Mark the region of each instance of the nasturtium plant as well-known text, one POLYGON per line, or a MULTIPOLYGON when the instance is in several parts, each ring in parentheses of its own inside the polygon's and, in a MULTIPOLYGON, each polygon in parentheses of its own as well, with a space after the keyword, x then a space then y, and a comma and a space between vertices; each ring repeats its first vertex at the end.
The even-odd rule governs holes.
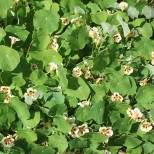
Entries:
POLYGON ((148 154, 154 154, 154 56, 154 4, 153 0, 127 0, 123 1, 115 0, 38 0, 0 0, 0 154, 74 154, 148 154))

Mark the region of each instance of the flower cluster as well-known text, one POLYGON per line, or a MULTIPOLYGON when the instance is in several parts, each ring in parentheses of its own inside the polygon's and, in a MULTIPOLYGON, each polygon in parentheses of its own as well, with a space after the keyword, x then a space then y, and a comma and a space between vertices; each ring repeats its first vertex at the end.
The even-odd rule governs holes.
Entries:
POLYGON ((89 38, 90 36, 93 40, 93 41, 96 45, 96 46, 104 42, 104 40, 100 35, 98 29, 96 27, 92 27, 92 29, 90 26, 89 31, 89 38))
POLYGON ((6 93, 7 95, 7 96, 4 101, 4 103, 8 103, 6 104, 10 103, 11 98, 15 97, 11 94, 11 92, 10 87, 6 86, 1 86, 0 92, 1 90, 2 93, 6 93))
POLYGON ((57 52, 59 48, 58 40, 59 36, 55 35, 54 37, 53 35, 51 46, 50 44, 50 49, 51 49, 57 52))
POLYGON ((148 120, 144 118, 144 116, 138 108, 132 109, 128 108, 127 111, 128 116, 132 118, 131 119, 135 120, 137 122, 142 122, 140 126, 141 131, 146 132, 148 132, 153 128, 151 123, 146 121, 148 120))
POLYGON ((114 92, 112 96, 111 95, 111 100, 114 101, 118 101, 122 102, 123 101, 123 97, 117 92, 114 92))
POLYGON ((90 131, 89 130, 89 129, 87 124, 83 124, 79 126, 74 125, 69 133, 70 134, 72 138, 76 138, 82 136, 90 131))

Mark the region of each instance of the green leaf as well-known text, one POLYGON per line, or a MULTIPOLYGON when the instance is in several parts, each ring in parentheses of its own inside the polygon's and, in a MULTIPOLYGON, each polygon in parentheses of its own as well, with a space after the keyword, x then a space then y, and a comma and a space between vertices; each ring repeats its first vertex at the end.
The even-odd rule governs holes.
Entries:
POLYGON ((16 97, 15 97, 11 99, 11 103, 10 103, 12 108, 15 110, 18 116, 21 120, 24 119, 29 119, 30 115, 27 104, 26 104, 22 102, 16 97))
POLYGON ((85 11, 79 6, 75 6, 74 9, 75 14, 76 13, 85 14, 85 11))
POLYGON ((127 11, 128 15, 134 20, 136 18, 138 18, 139 12, 135 7, 132 7, 130 6, 127 11))
POLYGON ((77 29, 73 30, 73 31, 70 36, 68 36, 69 45, 72 50, 78 50, 83 49, 88 42, 88 36, 89 38, 88 32, 86 27, 80 27, 77 29))
POLYGON ((147 18, 145 19, 149 19, 154 18, 154 8, 149 6, 145 6, 142 10, 142 14, 147 18))
POLYGON ((102 124, 103 120, 104 113, 105 107, 105 103, 101 101, 99 102, 98 102, 94 104, 93 105, 91 108, 91 113, 90 113, 92 118, 96 123, 101 124, 102 124))
POLYGON ((66 76, 66 69, 65 71, 62 65, 58 65, 58 76, 60 80, 59 84, 62 88, 66 88, 68 84, 68 80, 66 76))
POLYGON ((37 140, 37 136, 35 132, 29 129, 20 129, 22 130, 18 130, 17 133, 17 134, 19 137, 20 138, 26 139, 27 142, 33 142, 37 140))
POLYGON ((23 41, 25 41, 27 38, 29 34, 29 32, 24 28, 26 27, 16 26, 8 25, 5 29, 5 31, 12 34, 13 35, 17 36, 23 41))
POLYGON ((113 25, 110 25, 110 24, 106 22, 102 22, 101 25, 103 29, 104 34, 105 33, 112 34, 112 35, 118 32, 118 30, 117 26, 113 25))
POLYGON ((125 23, 121 17, 122 16, 117 15, 117 19, 121 25, 123 29, 124 36, 126 37, 130 32, 130 30, 127 23, 125 23))
POLYGON ((13 0, 0 0, 0 16, 1 18, 5 18, 7 15, 7 11, 11 8, 9 7, 13 6, 13 0))
POLYGON ((25 127, 32 128, 36 127, 37 125, 40 121, 40 112, 35 112, 34 114, 34 118, 30 119, 26 120, 28 119, 22 119, 23 124, 25 127))
POLYGON ((91 119, 93 117, 89 116, 91 115, 90 108, 88 107, 78 107, 78 108, 75 113, 75 115, 78 121, 85 122, 91 119))
POLYGON ((103 22, 104 22, 108 19, 106 18, 110 15, 105 11, 101 11, 103 12, 98 12, 92 15, 91 17, 93 22, 99 25, 100 24, 103 22))
POLYGON ((68 79, 69 83, 68 85, 68 89, 66 89, 65 88, 64 93, 68 95, 66 96, 75 96, 75 97, 80 99, 81 100, 87 100, 88 96, 89 98, 90 90, 88 86, 83 79, 79 77, 80 78, 71 77, 69 78, 68 79))
POLYGON ((4 70, 5 71, 12 71, 16 68, 20 61, 20 59, 19 55, 17 51, 11 48, 1 45, 0 48, 0 56, 1 54, 0 59, 0 69, 4 70))
POLYGON ((152 152, 154 149, 154 147, 152 143, 150 142, 146 142, 148 143, 143 144, 144 153, 152 153, 152 152))
POLYGON ((142 143, 142 141, 132 136, 128 136, 125 141, 125 144, 124 145, 129 148, 135 148, 136 147, 142 143))
POLYGON ((56 13, 54 9, 50 10, 45 10, 41 9, 43 10, 39 10, 35 12, 33 21, 34 23, 34 27, 35 29, 39 29, 39 28, 43 30, 47 31, 48 34, 51 34, 58 29, 59 23, 59 16, 57 12, 56 13))
POLYGON ((71 125, 67 123, 63 116, 59 116, 61 115, 57 116, 54 118, 53 123, 57 126, 56 130, 64 133, 69 133, 72 127, 71 125))
POLYGON ((0 28, 0 42, 6 35, 6 34, 3 28, 0 28))
POLYGON ((41 49, 45 49, 48 45, 50 41, 50 38, 47 31, 45 30, 38 30, 40 31, 34 31, 33 34, 32 38, 33 36, 33 41, 32 45, 38 49, 41 50, 41 49))
POLYGON ((96 3, 89 2, 87 5, 87 6, 91 11, 92 14, 94 14, 99 11, 100 11, 100 9, 96 3))
POLYGON ((54 149, 50 147, 37 146, 33 148, 31 154, 39 154, 37 153, 42 154, 55 154, 55 150, 54 149))
POLYGON ((14 76, 12 79, 12 84, 15 86, 20 87, 26 84, 26 82, 23 78, 22 75, 19 74, 18 76, 14 76))
POLYGON ((60 134, 61 135, 55 134, 53 135, 52 135, 48 137, 49 141, 49 145, 53 148, 58 148, 59 153, 64 153, 65 149, 66 150, 68 146, 68 144, 67 140, 64 135, 60 134))

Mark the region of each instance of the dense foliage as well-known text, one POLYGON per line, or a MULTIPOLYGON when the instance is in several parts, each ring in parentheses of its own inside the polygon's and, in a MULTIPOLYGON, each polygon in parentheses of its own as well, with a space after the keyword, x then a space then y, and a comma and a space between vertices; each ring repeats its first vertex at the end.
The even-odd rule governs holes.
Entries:
POLYGON ((0 153, 19 154, 55 154, 74 153, 95 154, 109 153, 115 154, 121 151, 131 154, 154 154, 154 62, 154 2, 143 0, 125 0, 125 2, 113 0, 92 0, 90 1, 82 0, 0 0, 0 109, 0 153))

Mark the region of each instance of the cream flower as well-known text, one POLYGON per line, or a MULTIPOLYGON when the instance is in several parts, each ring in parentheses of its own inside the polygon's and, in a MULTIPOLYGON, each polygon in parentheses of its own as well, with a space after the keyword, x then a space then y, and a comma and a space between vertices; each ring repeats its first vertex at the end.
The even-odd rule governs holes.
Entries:
POLYGON ((53 36, 52 41, 56 44, 58 40, 59 36, 58 35, 54 35, 56 36, 53 36))
POLYGON ((128 116, 137 121, 138 122, 139 122, 143 121, 144 117, 140 110, 137 108, 133 109, 135 110, 128 108, 127 111, 128 116))
POLYGON ((87 106, 91 106, 91 102, 89 100, 87 101, 83 101, 78 103, 79 106, 83 107, 87 106))
POLYGON ((124 74, 129 75, 132 73, 133 73, 133 68, 129 66, 125 66, 124 69, 124 74))
POLYGON ((79 128, 77 126, 73 126, 70 132, 69 131, 69 136, 70 134, 72 138, 76 138, 79 137, 79 133, 78 135, 79 131, 79 128))
POLYGON ((95 83, 97 84, 101 84, 104 78, 102 77, 100 77, 96 79, 95 83))
POLYGON ((10 94, 9 94, 4 101, 4 103, 8 104, 9 103, 10 103, 11 98, 15 97, 14 96, 10 94))
POLYGON ((139 83, 140 86, 144 86, 147 85, 147 81, 149 80, 145 79, 144 80, 140 80, 139 83))
POLYGON ((100 127, 99 130, 100 133, 108 137, 111 137, 113 134, 112 127, 100 127))
POLYGON ((119 4, 119 8, 123 11, 127 9, 128 7, 128 3, 124 2, 120 2, 119 4))
POLYGON ((141 124, 140 127, 141 131, 146 132, 147 132, 151 131, 153 127, 152 127, 151 123, 147 122, 145 122, 141 124))
POLYGON ((51 71, 58 70, 58 66, 53 62, 51 62, 50 64, 49 62, 50 70, 51 71))
POLYGON ((122 102, 123 101, 123 97, 117 92, 114 92, 112 96, 111 95, 111 100, 114 101, 118 101, 122 102))
POLYGON ((151 60, 151 64, 154 65, 154 51, 152 51, 151 56, 152 57, 151 60))
POLYGON ((14 137, 13 139, 12 135, 7 135, 9 136, 3 137, 3 140, 2 138, 1 142, 3 146, 8 148, 12 147, 14 142, 14 137))
POLYGON ((37 98, 37 90, 32 88, 28 88, 26 93, 24 95, 25 98, 30 97, 33 99, 31 100, 36 100, 37 98))
POLYGON ((99 32, 97 28, 95 27, 91 28, 89 28, 89 36, 92 38, 94 38, 99 35, 99 32))
POLYGON ((71 20, 71 23, 77 23, 75 24, 80 25, 80 20, 82 17, 81 15, 80 17, 74 18, 71 20))
POLYGON ((62 22, 62 24, 66 26, 67 25, 69 24, 69 20, 66 18, 60 18, 62 22))
POLYGON ((74 68, 73 69, 73 76, 75 77, 79 77, 83 74, 80 68, 78 66, 74 68))
POLYGON ((21 41, 19 40, 21 39, 11 36, 8 37, 11 39, 11 46, 17 42, 17 41, 21 41))
POLYGON ((58 51, 59 47, 59 44, 55 42, 54 42, 50 45, 50 49, 55 50, 53 51, 58 51))
POLYGON ((82 124, 84 125, 78 126, 79 130, 79 136, 83 136, 85 134, 89 132, 89 129, 87 124, 82 124))
POLYGON ((122 38, 120 34, 121 33, 118 33, 113 36, 115 42, 118 43, 122 40, 122 38))
POLYGON ((0 90, 2 93, 6 93, 7 95, 11 94, 10 88, 7 86, 1 86, 1 90, 0 90))
POLYGON ((93 40, 93 42, 97 45, 98 45, 104 42, 104 39, 102 37, 98 35, 99 36, 96 36, 93 40))
POLYGON ((85 79, 91 79, 92 77, 92 75, 90 71, 88 71, 90 70, 86 71, 84 75, 85 79))

